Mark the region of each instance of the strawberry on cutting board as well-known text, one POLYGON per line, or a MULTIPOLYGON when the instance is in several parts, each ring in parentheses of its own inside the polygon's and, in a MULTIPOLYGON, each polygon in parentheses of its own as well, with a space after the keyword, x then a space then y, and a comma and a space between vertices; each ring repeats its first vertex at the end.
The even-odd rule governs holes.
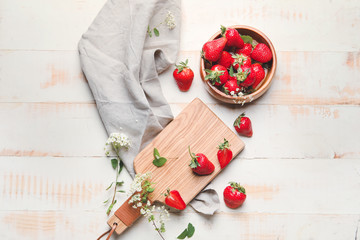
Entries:
POLYGON ((186 205, 182 198, 180 194, 177 190, 174 190, 170 191, 170 189, 167 189, 167 193, 164 194, 166 198, 165 199, 165 204, 173 208, 180 210, 184 210, 186 207, 186 205))
POLYGON ((263 63, 269 62, 272 58, 272 53, 269 47, 266 45, 262 43, 260 43, 256 45, 251 54, 251 58, 258 62, 263 63))
POLYGON ((220 144, 218 148, 219 148, 218 153, 217 151, 217 155, 220 165, 221 169, 222 169, 227 166, 232 159, 233 155, 231 150, 230 147, 229 143, 224 137, 224 142, 220 144))
POLYGON ((214 65, 209 71, 209 69, 205 69, 205 72, 208 74, 205 76, 205 80, 208 80, 213 84, 211 85, 220 86, 226 83, 226 82, 229 78, 229 74, 227 70, 224 66, 220 65, 216 64, 218 65, 214 65))
POLYGON ((192 70, 188 67, 188 60, 187 58, 185 62, 181 62, 177 65, 175 65, 176 69, 174 70, 173 75, 174 79, 175 79, 178 86, 181 91, 188 91, 191 86, 192 82, 194 78, 194 74, 192 70))
POLYGON ((208 160, 208 159, 204 154, 200 153, 195 154, 191 152, 190 147, 189 145, 189 153, 191 157, 191 161, 189 166, 190 166, 193 172, 199 175, 208 175, 212 173, 214 171, 215 167, 212 162, 208 160))
POLYGON ((222 37, 205 43, 203 46, 201 55, 207 60, 211 62, 214 62, 218 61, 224 48, 225 48, 227 41, 228 40, 224 37, 222 37))
POLYGON ((230 185, 225 188, 223 193, 224 201, 227 207, 232 208, 232 209, 240 207, 246 199, 246 192, 244 187, 242 187, 239 183, 233 182, 229 182, 230 185))
POLYGON ((244 136, 251 137, 253 134, 252 126, 251 121, 248 117, 245 116, 245 113, 243 113, 235 120, 233 126, 234 124, 235 129, 239 134, 244 136))
POLYGON ((229 47, 243 48, 244 44, 244 42, 239 33, 236 29, 231 28, 227 28, 223 26, 221 26, 221 28, 222 36, 226 37, 227 41, 226 45, 229 47))

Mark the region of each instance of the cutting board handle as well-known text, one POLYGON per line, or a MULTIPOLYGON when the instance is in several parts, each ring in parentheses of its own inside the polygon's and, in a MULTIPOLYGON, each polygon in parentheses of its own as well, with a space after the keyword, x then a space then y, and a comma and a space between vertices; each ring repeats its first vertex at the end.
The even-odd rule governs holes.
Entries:
POLYGON ((141 214, 140 213, 140 208, 133 208, 131 204, 128 203, 131 198, 130 196, 117 210, 114 214, 108 221, 109 226, 111 227, 115 224, 117 224, 115 231, 117 234, 121 234, 123 232, 137 220, 141 214))

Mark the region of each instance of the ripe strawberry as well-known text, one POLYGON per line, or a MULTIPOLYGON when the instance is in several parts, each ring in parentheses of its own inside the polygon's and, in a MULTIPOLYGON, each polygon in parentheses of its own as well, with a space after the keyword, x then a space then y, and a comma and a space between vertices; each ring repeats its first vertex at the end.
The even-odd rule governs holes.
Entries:
POLYGON ((214 170, 215 168, 212 162, 208 160, 208 159, 205 155, 201 153, 197 153, 196 156, 193 152, 192 154, 189 146, 189 153, 191 157, 192 158, 189 166, 192 168, 192 171, 199 175, 207 175, 211 174, 214 170))
POLYGON ((224 201, 227 207, 232 208, 232 209, 240 207, 246 199, 246 193, 245 188, 240 185, 239 183, 231 182, 230 181, 230 186, 227 186, 224 190, 223 195, 224 197, 224 201))
POLYGON ((229 75, 227 70, 224 66, 220 65, 215 65, 210 69, 212 70, 206 69, 205 68, 205 72, 208 73, 205 77, 205 80, 210 80, 212 84, 212 85, 219 86, 223 85, 229 79, 229 75))
POLYGON ((240 87, 237 82, 236 77, 231 77, 236 79, 234 80, 235 79, 229 80, 224 84, 223 89, 226 94, 230 95, 234 95, 238 93, 239 93, 240 89, 240 87))
POLYGON ((194 76, 194 74, 192 70, 187 66, 188 62, 188 60, 187 58, 185 62, 180 62, 180 64, 174 66, 177 68, 174 70, 173 75, 174 79, 175 79, 178 86, 181 91, 188 91, 191 86, 194 76))
POLYGON ((265 76, 265 72, 263 68, 259 63, 256 63, 251 65, 251 73, 254 74, 255 81, 251 88, 253 88, 255 89, 264 78, 265 76))
POLYGON ((237 54, 244 54, 250 56, 250 55, 252 51, 252 45, 249 43, 245 43, 243 48, 239 49, 238 49, 234 52, 237 54))
POLYGON ((227 43, 226 45, 230 47, 242 48, 244 46, 244 42, 237 30, 232 28, 227 28, 223 26, 221 26, 221 31, 223 36, 226 37, 227 41, 227 43))
POLYGON ((232 64, 233 60, 232 56, 229 52, 225 51, 224 50, 221 54, 220 60, 219 58, 217 65, 218 64, 224 66, 225 68, 229 68, 232 64))
POLYGON ((174 190, 170 191, 170 189, 167 189, 167 193, 164 194, 166 198, 165 199, 165 204, 176 209, 180 210, 184 210, 186 207, 186 205, 182 198, 180 194, 177 190, 174 190))
POLYGON ((233 60, 233 65, 235 70, 239 70, 237 69, 242 66, 246 67, 250 67, 251 65, 251 59, 248 55, 240 54, 235 54, 232 56, 233 60))
POLYGON ((235 74, 237 78, 238 82, 238 85, 241 87, 248 87, 252 85, 255 81, 255 77, 253 73, 251 73, 251 69, 252 68, 248 67, 241 66, 241 67, 237 73, 235 74))
POLYGON ((248 117, 245 117, 245 113, 242 113, 234 122, 233 126, 234 126, 236 131, 241 135, 249 137, 251 137, 253 134, 252 126, 251 121, 248 117))
POLYGON ((228 141, 224 138, 224 142, 219 145, 219 149, 217 153, 217 155, 220 165, 221 169, 222 169, 229 164, 229 163, 232 159, 233 155, 231 149, 230 151, 230 146, 228 141))
POLYGON ((272 58, 272 53, 268 46, 262 43, 260 43, 256 45, 251 54, 251 58, 255 60, 256 61, 263 63, 269 62, 272 58))
POLYGON ((223 37, 216 39, 205 43, 203 46, 201 55, 207 60, 213 62, 215 62, 220 58, 221 54, 221 53, 226 45, 227 41, 227 39, 223 37))

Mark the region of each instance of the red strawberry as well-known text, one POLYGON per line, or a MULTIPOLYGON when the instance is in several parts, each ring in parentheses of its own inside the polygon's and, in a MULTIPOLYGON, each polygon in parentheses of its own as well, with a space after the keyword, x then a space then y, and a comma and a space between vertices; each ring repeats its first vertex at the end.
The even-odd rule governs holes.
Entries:
POLYGON ((187 66, 188 62, 188 60, 187 58, 185 62, 180 62, 180 64, 179 65, 175 65, 176 67, 176 68, 173 73, 173 76, 178 86, 181 91, 188 91, 191 86, 194 76, 194 74, 192 70, 187 66))
POLYGON ((189 151, 191 158, 192 158, 189 166, 192 168, 192 171, 199 175, 207 175, 211 174, 214 170, 215 168, 212 162, 208 160, 208 159, 205 155, 201 153, 197 153, 196 156, 193 152, 192 154, 189 146, 189 151))
POLYGON ((227 28, 223 26, 221 26, 222 35, 227 38, 227 43, 226 45, 230 47, 242 48, 244 46, 244 42, 237 30, 232 28, 227 28))
POLYGON ((272 53, 268 46, 262 43, 260 43, 256 45, 251 54, 251 58, 255 60, 256 61, 263 63, 269 62, 272 58, 272 53))
POLYGON ((208 42, 203 45, 202 52, 202 56, 207 60, 213 62, 215 62, 220 58, 221 54, 221 53, 226 45, 227 41, 227 39, 223 37, 216 39, 208 42))
POLYGON ((249 67, 251 66, 251 58, 249 56, 242 54, 235 54, 232 56, 233 60, 233 65, 235 70, 239 70, 238 69, 240 66, 249 67))
POLYGON ((221 56, 219 60, 218 59, 218 64, 224 66, 225 68, 229 68, 232 64, 233 60, 232 56, 229 52, 225 51, 224 50, 221 54, 221 56))
POLYGON ((239 183, 231 182, 230 181, 230 186, 227 186, 224 190, 223 195, 224 197, 224 201, 227 207, 232 208, 232 209, 240 207, 246 199, 246 193, 245 188, 240 185, 239 183))
POLYGON ((177 190, 174 190, 170 191, 170 189, 167 189, 167 193, 165 194, 164 194, 166 198, 165 199, 165 204, 176 209, 180 210, 184 210, 186 207, 186 205, 182 198, 180 194, 177 190))
POLYGON ((229 95, 233 95, 237 94, 240 90, 240 87, 237 82, 236 77, 231 77, 236 79, 234 80, 235 79, 229 80, 224 84, 223 88, 225 93, 229 95))
POLYGON ((215 65, 210 69, 212 70, 205 69, 205 72, 208 73, 205 77, 205 80, 210 80, 212 84, 216 86, 220 86, 224 84, 229 79, 229 75, 227 70, 224 66, 220 65, 215 65))
POLYGON ((249 137, 251 137, 253 134, 252 126, 251 121, 248 117, 245 117, 245 113, 242 113, 234 122, 233 126, 234 126, 236 131, 241 135, 249 137))
POLYGON ((246 67, 242 66, 236 75, 238 81, 238 85, 241 87, 248 87, 252 85, 255 81, 255 77, 253 73, 251 73, 251 69, 250 67, 246 67))
POLYGON ((251 88, 253 88, 255 89, 264 78, 265 76, 265 72, 263 68, 259 63, 256 63, 251 65, 251 73, 254 74, 255 81, 251 88))
POLYGON ((224 137, 224 142, 219 145, 219 149, 217 153, 217 155, 221 168, 222 169, 229 164, 229 163, 232 159, 233 154, 229 147, 229 143, 224 137))
POLYGON ((244 54, 250 56, 250 55, 252 51, 252 45, 249 43, 245 43, 243 48, 239 49, 237 49, 235 53, 238 54, 244 54))

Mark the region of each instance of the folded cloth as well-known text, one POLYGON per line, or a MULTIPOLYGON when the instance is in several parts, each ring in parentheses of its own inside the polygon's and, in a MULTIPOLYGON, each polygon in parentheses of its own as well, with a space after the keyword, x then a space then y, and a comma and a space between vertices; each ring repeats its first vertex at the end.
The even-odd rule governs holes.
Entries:
MULTIPOLYGON (((134 177, 133 160, 140 150, 146 146, 173 118, 171 110, 162 93, 158 75, 175 62, 178 53, 180 37, 180 0, 108 0, 88 30, 82 37, 79 43, 80 60, 82 69, 87 79, 95 100, 101 118, 108 134, 115 132, 122 132, 130 138, 132 145, 128 151, 121 151, 120 156, 123 160, 126 168, 132 177, 134 177), (155 32, 152 31, 152 37, 149 36, 148 29, 152 30, 155 26, 159 32, 159 36, 155 36, 155 32)), ((198 195, 199 201, 193 200, 195 210, 208 214, 213 214, 219 206, 218 196, 214 190, 205 190, 198 195)))

